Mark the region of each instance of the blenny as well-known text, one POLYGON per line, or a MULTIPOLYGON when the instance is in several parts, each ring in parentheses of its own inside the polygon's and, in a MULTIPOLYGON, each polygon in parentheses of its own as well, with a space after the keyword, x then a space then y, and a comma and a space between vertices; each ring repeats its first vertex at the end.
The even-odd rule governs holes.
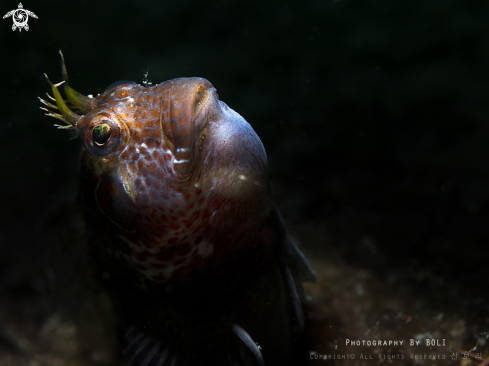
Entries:
POLYGON ((92 354, 92 363, 134 365, 284 365, 289 363, 294 343, 305 327, 301 299, 303 295, 302 281, 315 281, 315 276, 297 245, 287 236, 282 219, 273 204, 265 150, 257 134, 243 118, 220 100, 212 83, 201 77, 179 78, 154 85, 129 82, 117 83, 96 97, 82 95, 69 86, 64 60, 61 53, 63 83, 50 84, 56 105, 40 99, 46 106, 59 112, 46 110, 48 115, 66 122, 57 127, 76 131, 82 141, 77 207, 60 216, 70 231, 57 245, 57 257, 68 253, 61 263, 73 272, 73 277, 87 277, 86 284, 68 296, 75 308, 72 313, 86 348, 98 347, 101 352, 92 354), (104 329, 102 323, 116 327, 119 337, 104 329), (57 88, 62 84, 70 107, 65 102, 57 88), (80 224, 66 224, 70 217, 80 217, 80 224), (86 301, 89 292, 95 301, 86 301))

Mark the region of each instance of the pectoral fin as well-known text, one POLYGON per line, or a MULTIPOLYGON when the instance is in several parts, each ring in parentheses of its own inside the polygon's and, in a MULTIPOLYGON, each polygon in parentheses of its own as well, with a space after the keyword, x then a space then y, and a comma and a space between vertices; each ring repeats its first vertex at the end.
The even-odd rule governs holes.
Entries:
POLYGON ((316 283, 316 276, 304 255, 300 250, 295 242, 291 238, 287 237, 285 246, 286 252, 287 261, 290 267, 293 274, 299 281, 304 282, 309 282, 316 283))
POLYGON ((278 261, 284 284, 286 293, 288 294, 291 323, 293 329, 294 339, 297 339, 303 331, 304 327, 304 316, 301 302, 308 300, 303 287, 302 282, 316 282, 316 277, 307 260, 294 241, 287 236, 285 232, 285 226, 282 218, 276 209, 274 210, 275 218, 277 221, 277 225, 280 229, 279 247, 278 254, 278 261))
POLYGON ((242 363, 240 364, 247 365, 260 366, 264 366, 264 364, 260 349, 258 347, 253 341, 247 332, 237 324, 234 324, 232 327, 234 333, 239 339, 242 343, 239 348, 239 352, 241 356, 242 363))
POLYGON ((264 366, 262 355, 260 350, 245 330, 237 324, 222 326, 203 321, 199 322, 194 319, 190 320, 178 317, 149 325, 139 324, 130 328, 124 338, 123 366, 204 366, 208 365, 219 366, 264 366))

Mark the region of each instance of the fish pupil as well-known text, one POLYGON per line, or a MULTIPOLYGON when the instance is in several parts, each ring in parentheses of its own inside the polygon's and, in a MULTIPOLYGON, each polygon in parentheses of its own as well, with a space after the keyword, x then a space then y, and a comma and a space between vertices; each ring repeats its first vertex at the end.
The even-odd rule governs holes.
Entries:
POLYGON ((93 141, 94 141, 96 145, 101 146, 107 142, 111 135, 111 129, 109 125, 105 124, 101 124, 94 127, 92 135, 93 135, 93 141))

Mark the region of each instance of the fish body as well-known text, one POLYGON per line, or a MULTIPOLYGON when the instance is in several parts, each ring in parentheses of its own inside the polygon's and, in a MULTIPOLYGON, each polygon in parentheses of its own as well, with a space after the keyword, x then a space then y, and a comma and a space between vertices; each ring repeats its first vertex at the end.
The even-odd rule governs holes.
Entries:
MULTIPOLYGON (((115 86, 93 99, 82 96, 65 83, 67 99, 85 114, 76 116, 64 103, 55 85, 51 84, 57 105, 45 104, 58 109, 62 114, 49 114, 69 123, 66 127, 78 131, 83 146, 81 154, 78 199, 86 229, 85 245, 92 255, 86 259, 95 270, 114 311, 119 316, 118 329, 124 334, 122 355, 123 365, 277 365, 288 364, 291 346, 303 329, 303 316, 299 298, 302 291, 301 281, 314 280, 314 275, 297 246, 287 237, 282 219, 273 205, 265 150, 258 136, 245 120, 218 98, 215 88, 204 78, 178 78, 153 86, 130 83, 115 86)), ((66 70, 63 62, 63 77, 67 81, 66 70)))

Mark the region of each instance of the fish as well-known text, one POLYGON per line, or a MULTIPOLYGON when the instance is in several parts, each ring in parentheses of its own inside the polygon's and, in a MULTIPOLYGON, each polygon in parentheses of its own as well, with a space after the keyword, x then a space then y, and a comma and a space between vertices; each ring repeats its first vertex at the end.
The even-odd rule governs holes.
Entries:
POLYGON ((45 74, 54 96, 49 102, 40 98, 47 115, 63 121, 57 128, 74 131, 81 141, 77 197, 69 208, 54 217, 69 231, 58 242, 55 255, 71 276, 56 276, 73 288, 72 277, 85 282, 82 289, 64 294, 75 309, 72 314, 88 349, 99 348, 90 358, 94 364, 151 365, 286 365, 290 363, 304 327, 304 316, 301 303, 307 298, 301 282, 315 282, 315 274, 299 247, 287 234, 284 222, 273 202, 267 157, 263 144, 249 123, 220 99, 214 86, 206 79, 199 77, 176 78, 155 85, 126 81, 115 83, 96 97, 83 95, 69 86, 64 57, 60 50, 63 81, 54 85, 45 74), (66 96, 65 102, 58 88, 62 85, 66 96), (97 301, 85 301, 90 296, 97 301))

